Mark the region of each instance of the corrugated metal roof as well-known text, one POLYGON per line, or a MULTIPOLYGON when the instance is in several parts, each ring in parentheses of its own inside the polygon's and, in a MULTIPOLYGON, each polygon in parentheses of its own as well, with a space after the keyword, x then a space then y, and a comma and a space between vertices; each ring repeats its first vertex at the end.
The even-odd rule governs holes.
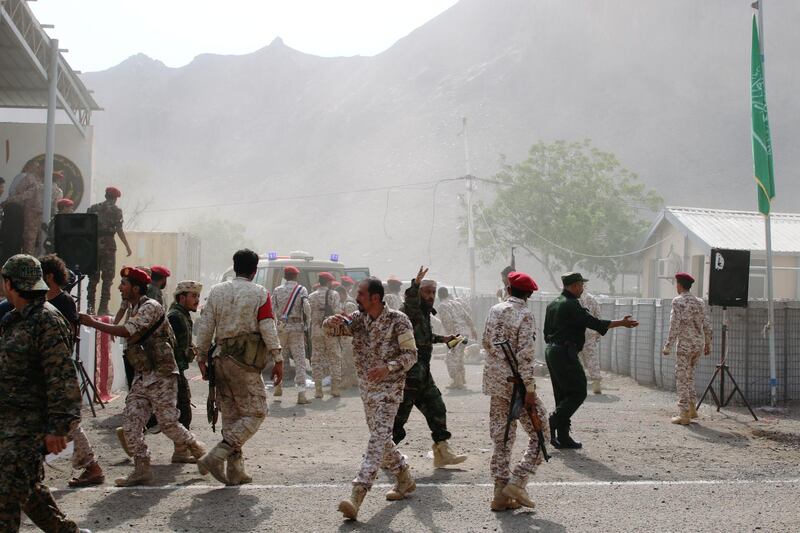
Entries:
MULTIPOLYGON (((764 217, 759 212, 680 207, 666 207, 663 217, 709 248, 742 249, 754 251, 765 251, 765 232, 764 217)), ((800 214, 788 213, 771 213, 772 247, 774 253, 794 254, 800 252, 800 214)))

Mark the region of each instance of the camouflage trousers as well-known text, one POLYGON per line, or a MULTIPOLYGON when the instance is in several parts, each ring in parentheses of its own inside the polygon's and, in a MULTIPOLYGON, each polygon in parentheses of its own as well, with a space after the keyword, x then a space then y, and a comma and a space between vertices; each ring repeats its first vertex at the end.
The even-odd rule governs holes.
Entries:
POLYGON ((395 443, 401 442, 406 434, 404 427, 414 406, 424 415, 431 433, 432 441, 437 442, 448 440, 452 435, 447 429, 447 421, 446 408, 439 390, 434 381, 428 364, 416 362, 406 375, 403 397, 395 419, 393 430, 393 439, 395 443))
POLYGON ((597 341, 587 341, 582 350, 578 355, 580 360, 589 379, 593 381, 600 381, 602 378, 600 367, 598 350, 599 344, 597 341))
POLYGON ((701 356, 703 347, 701 346, 692 350, 683 348, 679 345, 677 353, 675 370, 676 386, 678 397, 678 408, 681 413, 688 412, 691 406, 697 405, 697 398, 694 375, 696 366, 701 356))
POLYGON ((38 236, 41 232, 41 226, 43 214, 41 210, 32 209, 26 205, 24 212, 22 238, 22 253, 36 256, 38 255, 36 245, 38 236))
POLYGON ((307 376, 305 338, 303 330, 288 330, 282 327, 279 331, 279 340, 283 350, 284 368, 288 368, 286 359, 287 349, 291 354, 295 367, 295 376, 294 380, 297 392, 304 392, 306 388, 306 382, 307 376))
POLYGON ((339 337, 340 348, 342 356, 342 386, 348 388, 358 383, 358 377, 357 379, 353 350, 353 341, 352 337, 339 337))
POLYGON ((366 391, 362 390, 361 395, 370 436, 360 469, 352 484, 364 486, 370 490, 380 468, 396 476, 407 467, 406 458, 398 450, 392 439, 392 428, 402 397, 402 390, 399 385, 395 391, 381 392, 366 391))
POLYGON ((312 338, 312 356, 311 360, 312 370, 312 377, 316 384, 321 384, 323 379, 326 375, 330 375, 333 383, 341 384, 342 366, 342 356, 338 338, 319 334, 315 334, 312 338))
MULTIPOLYGON (((116 272, 116 246, 109 247, 105 240, 109 239, 106 237, 101 237, 99 241, 98 260, 98 270, 90 275, 88 284, 87 299, 88 306, 96 311, 100 309, 106 309, 110 300, 111 290, 116 272), (96 289, 102 274, 102 281, 100 303, 99 308, 94 307, 96 295, 96 289)), ((112 243, 115 237, 111 236, 112 243)))
MULTIPOLYGON (((490 435, 493 445, 493 451, 490 464, 490 473, 495 482, 510 483, 524 488, 530 475, 535 474, 538 465, 542 463, 537 435, 527 411, 523 411, 518 421, 528 435, 528 444, 519 463, 514 468, 512 473, 510 469, 511 456, 516 436, 517 421, 512 421, 510 425, 507 444, 503 445, 505 427, 510 406, 510 399, 502 396, 490 396, 490 402, 489 421, 490 435)), ((547 412, 540 398, 537 402, 537 411, 542 424, 543 433, 547 434, 547 412)))
POLYGON ((268 412, 266 389, 260 372, 255 372, 247 370, 238 364, 231 357, 219 357, 214 360, 214 366, 216 381, 217 399, 221 415, 223 440, 236 452, 240 452, 245 443, 254 436, 263 422, 268 412))
POLYGON ((449 376, 454 383, 465 383, 465 375, 464 356, 466 347, 463 343, 459 343, 453 348, 448 351, 445 360, 448 373, 449 376))
POLYGON ((0 531, 12 533, 19 531, 22 511, 43 531, 59 533, 71 533, 79 531, 77 525, 72 521, 68 520, 58 507, 49 490, 42 482, 44 478, 42 447, 43 439, 30 437, 18 438, 5 438, 0 445, 0 531))
POLYGON ((71 461, 73 469, 83 470, 91 464, 95 462, 95 457, 93 449, 87 437, 80 424, 78 424, 69 432, 67 439, 73 442, 74 448, 71 461))
POLYGON ((126 398, 123 414, 123 428, 126 441, 133 457, 149 457, 149 451, 144 436, 144 427, 151 415, 154 414, 163 434, 179 445, 185 445, 192 444, 196 440, 193 434, 178 422, 180 412, 177 408, 177 374, 172 374, 166 377, 157 375, 155 382, 145 385, 141 374, 137 374, 134 378, 132 387, 126 398))

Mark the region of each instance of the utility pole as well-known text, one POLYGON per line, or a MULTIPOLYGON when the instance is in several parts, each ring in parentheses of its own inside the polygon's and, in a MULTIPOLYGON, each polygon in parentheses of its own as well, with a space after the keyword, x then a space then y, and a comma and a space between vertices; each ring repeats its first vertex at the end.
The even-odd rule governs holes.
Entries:
POLYGON ((473 202, 472 198, 474 190, 474 178, 471 172, 468 132, 467 125, 467 117, 462 117, 462 121, 463 127, 462 131, 464 148, 465 168, 466 173, 465 180, 466 189, 468 244, 467 242, 470 278, 470 289, 473 298, 476 294, 475 246, 474 226, 473 215, 473 202))

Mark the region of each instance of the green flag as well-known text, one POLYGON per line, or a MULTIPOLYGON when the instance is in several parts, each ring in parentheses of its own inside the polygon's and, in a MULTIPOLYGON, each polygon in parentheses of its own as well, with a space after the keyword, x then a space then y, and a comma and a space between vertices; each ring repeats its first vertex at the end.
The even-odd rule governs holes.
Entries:
POLYGON ((751 102, 754 175, 757 185, 759 211, 765 215, 770 213, 770 203, 775 194, 771 137, 770 135, 763 65, 756 17, 754 15, 753 19, 752 40, 751 71, 751 102))

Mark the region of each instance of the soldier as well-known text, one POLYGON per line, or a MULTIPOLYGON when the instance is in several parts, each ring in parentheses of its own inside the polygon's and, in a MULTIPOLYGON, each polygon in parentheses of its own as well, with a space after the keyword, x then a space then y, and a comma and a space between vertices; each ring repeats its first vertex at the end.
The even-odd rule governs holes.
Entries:
MULTIPOLYGON (((22 247, 22 252, 30 254, 35 253, 43 216, 44 170, 41 165, 36 165, 35 171, 27 173, 9 198, 10 203, 22 206, 23 212, 22 247)), ((63 196, 61 189, 54 182, 52 190, 52 203, 54 207, 63 196)))
POLYGON ((341 305, 339 295, 329 287, 335 279, 329 272, 321 272, 318 279, 321 286, 309 296, 311 311, 312 359, 311 357, 312 374, 315 384, 315 398, 323 398, 322 382, 327 370, 331 376, 331 387, 330 392, 333 397, 340 397, 341 375, 341 352, 338 340, 326 335, 322 327, 322 323, 324 319, 339 312, 341 305))
POLYGON ((357 310, 348 316, 338 315, 327 318, 323 324, 330 335, 353 337, 354 358, 358 376, 360 392, 370 436, 360 469, 354 481, 350 499, 341 501, 338 508, 346 519, 355 520, 366 493, 370 490, 380 467, 396 476, 396 484, 386 495, 386 499, 392 501, 403 499, 417 488, 405 458, 392 441, 392 426, 402 398, 406 374, 415 362, 417 355, 411 323, 405 315, 385 305, 383 284, 376 278, 368 278, 358 283, 357 310))
POLYGON ((267 397, 262 372, 270 359, 274 361, 272 375, 275 385, 281 384, 283 376, 283 364, 270 295, 266 289, 252 281, 258 270, 259 256, 251 250, 245 249, 236 252, 233 257, 234 279, 215 285, 210 291, 197 326, 197 340, 201 373, 206 376, 207 358, 213 337, 216 347, 211 357, 216 379, 217 398, 222 418, 222 440, 197 462, 202 472, 210 471, 217 480, 228 485, 238 485, 252 482, 252 478, 245 472, 242 447, 257 432, 267 414, 267 397))
POLYGON ((493 452, 490 465, 491 474, 494 480, 494 497, 489 507, 495 512, 518 508, 519 504, 533 508, 534 503, 526 492, 528 477, 534 474, 538 465, 542 462, 537 434, 547 413, 542 401, 537 397, 534 374, 535 320, 527 305, 527 300, 538 287, 531 277, 521 272, 511 272, 509 276, 508 296, 505 301, 492 307, 486 322, 483 338, 483 346, 487 353, 483 375, 483 393, 490 396, 490 434, 493 444, 493 452), (514 374, 502 350, 494 344, 508 341, 517 359, 518 370, 526 390, 525 405, 527 412, 520 415, 519 420, 529 437, 528 445, 520 463, 511 472, 509 466, 516 433, 516 419, 510 423, 508 442, 504 444, 505 428, 511 404, 514 374))
POLYGON ((671 419, 672 424, 689 425, 693 419, 698 417, 696 409, 697 399, 694 378, 694 371, 701 354, 709 355, 711 351, 712 332, 710 323, 703 300, 690 294, 690 289, 695 280, 689 273, 680 272, 675 275, 677 296, 672 300, 669 333, 663 349, 664 355, 669 355, 673 345, 677 343, 677 354, 675 371, 679 414, 671 419))
POLYGON ((385 303, 390 309, 399 310, 403 304, 403 299, 400 293, 402 286, 402 281, 393 275, 387 279, 386 286, 387 292, 384 298, 385 303))
MULTIPOLYGON (((191 280, 185 280, 178 283, 174 295, 174 301, 171 305, 167 314, 167 318, 175 336, 175 358, 179 373, 177 379, 177 407, 180 413, 178 420, 188 431, 192 420, 191 392, 185 372, 189 368, 189 364, 197 358, 197 349, 193 342, 193 322, 190 314, 197 311, 203 286, 198 282, 191 280)), ((196 463, 196 458, 191 454, 186 446, 175 442, 173 455, 171 459, 171 463, 196 463)))
MULTIPOLYGON (((70 327, 70 353, 71 353, 78 335, 79 317, 76 305, 72 296, 62 289, 67 283, 68 271, 62 259, 53 254, 40 257, 40 262, 43 274, 43 278, 48 287, 46 299, 52 306, 56 308, 67 321, 70 327)), ((72 468, 84 471, 69 481, 69 487, 82 487, 102 484, 105 480, 103 471, 96 460, 94 451, 87 437, 80 424, 76 424, 68 436, 68 441, 74 442, 74 450, 72 456, 72 468)))
POLYGON ((75 367, 71 359, 69 324, 54 307, 45 301, 48 285, 43 281, 40 263, 34 257, 19 254, 9 259, 2 268, 3 284, 6 296, 14 307, 0 323, 0 532, 18 532, 22 510, 43 531, 73 532, 82 531, 62 513, 44 483, 43 457, 45 453, 59 453, 66 448, 67 435, 80 421, 81 398, 75 367))
POLYGON ((171 271, 167 267, 159 265, 151 266, 151 282, 148 286, 147 291, 147 296, 159 302, 162 306, 164 305, 163 290, 166 286, 167 278, 171 276, 171 271))
MULTIPOLYGON (((47 225, 45 229, 46 231, 46 239, 44 245, 45 254, 55 253, 55 215, 47 225)), ((57 201, 57 214, 71 214, 74 210, 74 202, 68 198, 63 198, 57 201)))
MULTIPOLYGON (((467 307, 457 300, 449 298, 449 290, 445 287, 440 287, 438 291, 439 303, 437 310, 446 334, 465 337, 471 336, 473 340, 477 338, 477 332, 467 307)), ((447 369, 452 382, 448 387, 452 389, 466 389, 464 359, 465 345, 462 341, 447 351, 446 362, 447 369)))
POLYGON ((444 402, 431 374, 430 365, 433 344, 450 342, 454 337, 437 335, 431 331, 431 315, 437 313, 433 307, 436 291, 436 281, 423 279, 428 269, 421 267, 418 274, 406 291, 402 312, 408 316, 413 326, 415 341, 417 348, 417 363, 407 372, 403 399, 394 422, 393 439, 396 444, 402 441, 406 434, 404 427, 414 406, 422 412, 431 431, 433 442, 432 448, 435 468, 462 463, 468 458, 464 455, 455 455, 450 449, 448 443, 451 433, 447 430, 446 409, 444 402))
POLYGON ((177 420, 180 414, 176 406, 179 374, 174 352, 176 343, 174 334, 162 306, 144 294, 151 279, 142 269, 126 267, 120 271, 121 280, 119 287, 121 297, 129 303, 127 320, 123 325, 107 324, 85 314, 80 315, 81 324, 111 335, 126 339, 125 355, 134 371, 131 389, 126 397, 123 418, 124 441, 135 461, 135 470, 125 478, 115 480, 116 485, 121 487, 147 484, 153 479, 148 448, 144 436, 144 426, 151 414, 155 414, 162 432, 179 446, 187 447, 196 460, 205 454, 205 446, 177 420))
MULTIPOLYGON (((352 338, 347 336, 343 336, 338 339, 340 344, 340 349, 342 356, 342 388, 347 389, 358 384, 357 374, 354 361, 353 342, 352 338)), ((343 284, 335 288, 340 298, 341 303, 341 312, 347 317, 359 309, 356 301, 351 295, 350 297, 347 287, 343 284)))
POLYGON ((515 271, 515 268, 511 266, 506 266, 501 272, 500 277, 502 285, 502 288, 498 289, 496 295, 499 302, 503 301, 507 298, 508 294, 508 288, 509 282, 508 278, 509 274, 515 271))
MULTIPOLYGON (((288 266, 283 269, 285 283, 275 288, 272 301, 273 314, 277 319, 277 329, 279 341, 283 351, 289 351, 294 360, 295 368, 295 385, 297 392, 297 404, 302 405, 310 403, 305 394, 307 374, 306 363, 306 347, 305 338, 306 324, 311 314, 307 289, 298 283, 299 269, 294 266, 288 266)), ((277 397, 282 395, 282 386, 278 383, 273 394, 277 397)), ((283 356, 285 368, 286 357, 284 352, 283 356)))
POLYGON ((590 314, 579 302, 586 281, 581 274, 572 272, 562 275, 563 292, 547 306, 544 328, 546 347, 546 361, 550 374, 556 406, 549 418, 551 444, 556 448, 578 449, 583 445, 570 437, 571 418, 586 398, 587 394, 587 383, 585 374, 577 354, 584 348, 586 328, 591 329, 604 336, 608 329, 619 327, 633 328, 638 326, 638 322, 627 316, 619 320, 602 320, 590 314))
POLYGON ((346 289, 347 293, 352 299, 355 304, 355 299, 357 295, 357 287, 355 281, 350 276, 343 275, 341 278, 341 285, 346 289))
POLYGON ((87 298, 87 307, 90 314, 94 313, 95 307, 96 288, 102 273, 102 282, 99 315, 109 315, 108 305, 110 298, 110 293, 116 271, 116 246, 115 235, 119 236, 126 249, 127 256, 131 257, 132 253, 123 229, 123 213, 116 203, 121 196, 120 190, 114 187, 108 187, 105 191, 105 201, 88 207, 87 213, 96 213, 98 218, 98 270, 90 274, 89 279, 87 298))
MULTIPOLYGON (((598 353, 599 343, 602 336, 594 330, 589 330, 586 334, 586 340, 583 348, 579 354, 579 358, 583 366, 585 372, 592 381, 592 389, 594 394, 602 394, 602 388, 601 382, 602 378, 598 353)), ((593 316, 598 318, 602 315, 600 305, 595 296, 584 290, 579 299, 580 304, 593 316)))

